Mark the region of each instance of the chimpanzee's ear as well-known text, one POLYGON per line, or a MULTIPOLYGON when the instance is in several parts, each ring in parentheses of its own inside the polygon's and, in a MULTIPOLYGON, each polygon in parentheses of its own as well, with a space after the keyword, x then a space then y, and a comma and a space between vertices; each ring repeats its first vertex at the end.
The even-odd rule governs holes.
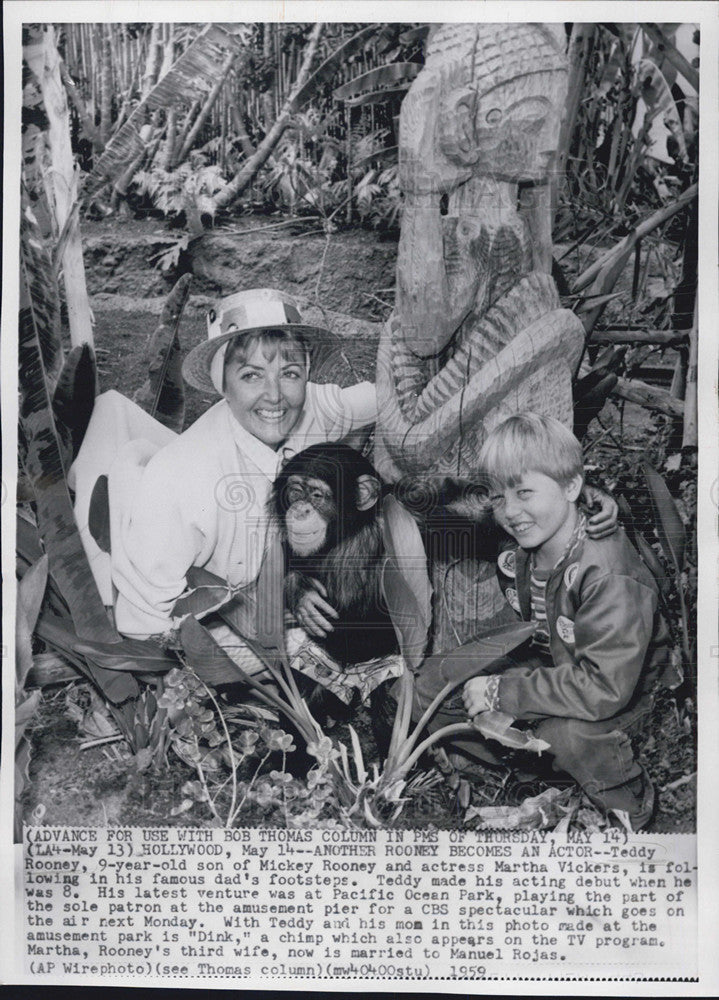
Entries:
POLYGON ((366 474, 358 476, 357 485, 357 510, 364 511, 371 509, 377 502, 381 492, 380 482, 376 477, 366 474))

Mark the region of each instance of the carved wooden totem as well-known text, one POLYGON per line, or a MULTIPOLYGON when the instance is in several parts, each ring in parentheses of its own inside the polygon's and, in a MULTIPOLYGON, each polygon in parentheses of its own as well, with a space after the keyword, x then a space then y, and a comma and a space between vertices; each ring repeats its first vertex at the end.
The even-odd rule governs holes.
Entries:
MULTIPOLYGON (((400 174, 405 204, 398 255, 396 305, 380 341, 377 372, 379 407, 375 462, 387 479, 437 474, 469 478, 478 472, 477 455, 488 430, 514 412, 531 409, 572 424, 571 380, 583 346, 583 326, 572 312, 561 308, 552 276, 548 182, 553 168, 567 83, 564 31, 561 26, 533 24, 449 24, 439 26, 429 40, 426 63, 403 102, 400 120, 400 174)), ((450 649, 502 614, 504 606, 491 565, 479 550, 447 549, 439 535, 430 552, 435 598, 434 651, 450 649)))

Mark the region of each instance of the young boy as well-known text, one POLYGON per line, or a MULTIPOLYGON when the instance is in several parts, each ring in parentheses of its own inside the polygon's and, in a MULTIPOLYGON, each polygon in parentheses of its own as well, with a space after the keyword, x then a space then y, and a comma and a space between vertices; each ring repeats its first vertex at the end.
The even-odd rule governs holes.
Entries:
POLYGON ((485 710, 498 710, 532 723, 535 735, 549 743, 555 770, 570 774, 599 808, 626 813, 633 829, 643 828, 653 816, 654 790, 646 772, 634 759, 629 734, 637 729, 651 709, 650 689, 665 658, 664 625, 657 611, 657 589, 653 579, 621 529, 598 541, 587 537, 584 517, 576 506, 583 483, 582 452, 576 437, 556 419, 521 412, 505 421, 488 436, 479 458, 492 484, 490 499, 496 523, 518 543, 505 548, 498 557, 498 578, 509 603, 522 619, 537 623, 534 639, 494 666, 490 675, 476 676, 465 682, 462 701, 470 718, 485 710))

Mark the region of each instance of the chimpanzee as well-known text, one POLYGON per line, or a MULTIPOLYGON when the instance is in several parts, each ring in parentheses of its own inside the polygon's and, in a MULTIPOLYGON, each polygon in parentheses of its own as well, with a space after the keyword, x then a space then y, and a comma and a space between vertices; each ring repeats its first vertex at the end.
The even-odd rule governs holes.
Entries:
MULTIPOLYGON (((312 634, 312 638, 341 666, 350 666, 400 651, 396 635, 381 595, 381 572, 384 550, 379 514, 384 487, 369 461, 346 444, 315 444, 289 459, 275 481, 270 505, 283 528, 286 557, 286 604, 296 617, 302 597, 309 591, 319 592, 338 615, 325 635, 312 634)), ((301 685, 311 711, 319 718, 328 715, 336 719, 347 719, 356 707, 357 698, 348 707, 334 693, 302 676, 301 685)), ((392 682, 384 682, 369 695, 375 740, 381 753, 387 752, 393 712, 387 689, 392 682)))
MULTIPOLYGON (((400 651, 397 638, 380 590, 384 548, 380 515, 383 496, 392 489, 425 528, 428 520, 440 515, 445 538, 449 519, 458 516, 488 526, 492 523, 488 505, 477 504, 477 485, 436 479, 425 490, 416 480, 407 488, 386 486, 368 460, 345 444, 315 444, 289 459, 275 481, 270 504, 283 529, 286 559, 286 604, 296 618, 302 599, 310 591, 319 592, 337 615, 324 636, 312 631, 312 638, 341 666, 354 665, 400 651)), ((393 682, 387 681, 371 692, 370 701, 373 729, 379 751, 386 754, 395 706, 388 692, 393 682)), ((355 701, 348 707, 325 688, 302 676, 299 682, 312 712, 319 718, 326 715, 345 720, 357 705, 355 701)))

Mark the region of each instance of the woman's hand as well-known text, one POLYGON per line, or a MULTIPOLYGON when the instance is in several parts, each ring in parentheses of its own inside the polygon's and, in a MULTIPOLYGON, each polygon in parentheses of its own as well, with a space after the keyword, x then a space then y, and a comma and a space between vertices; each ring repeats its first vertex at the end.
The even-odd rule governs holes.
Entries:
POLYGON ((328 618, 338 618, 338 613, 326 600, 327 592, 324 586, 317 580, 312 579, 312 588, 305 591, 297 602, 295 615, 298 623, 306 633, 318 637, 323 637, 333 630, 334 626, 328 618))
POLYGON ((584 485, 584 496, 589 509, 599 506, 599 511, 587 519, 587 533, 590 538, 597 540, 612 534, 616 529, 618 521, 618 506, 615 500, 606 493, 596 487, 584 485))

